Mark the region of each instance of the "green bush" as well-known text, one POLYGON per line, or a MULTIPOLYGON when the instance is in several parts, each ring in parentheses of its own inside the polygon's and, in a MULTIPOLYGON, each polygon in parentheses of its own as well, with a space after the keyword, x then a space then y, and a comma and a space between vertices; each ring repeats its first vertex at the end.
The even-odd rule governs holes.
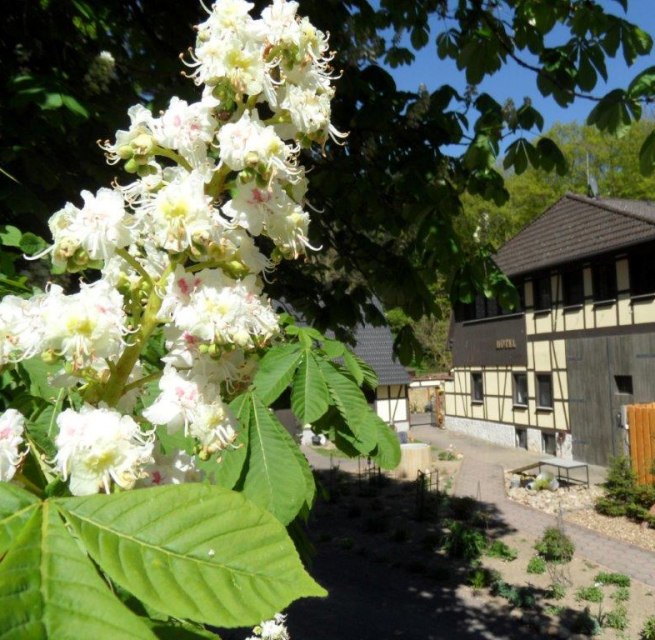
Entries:
POLYGON ((562 563, 569 562, 572 558, 575 550, 575 546, 569 537, 557 527, 548 527, 545 531, 541 539, 535 544, 535 548, 541 557, 543 557, 547 562, 562 563))
POLYGON ((597 498, 595 505, 595 510, 600 514, 612 517, 618 517, 626 515, 626 504, 624 503, 616 502, 612 499, 605 497, 597 498))
POLYGON ((472 569, 467 578, 468 584, 474 589, 478 589, 489 588, 495 582, 500 581, 500 575, 497 571, 482 567, 477 567, 472 569))
POLYGON ((548 592, 548 597, 553 598, 551 599, 559 600, 564 598, 566 594, 566 589, 565 585, 560 582, 555 582, 550 585, 548 592))
POLYGON ((590 614, 589 607, 586 607, 583 611, 579 612, 572 622, 571 629, 572 633, 579 633, 590 636, 595 636, 601 634, 601 627, 597 619, 590 614))
POLYGON ((461 559, 468 561, 477 560, 482 554, 486 547, 486 540, 483 534, 479 531, 459 522, 452 522, 449 531, 445 537, 443 547, 447 554, 450 558, 461 559))
POLYGON ((632 469, 630 459, 624 455, 611 458, 606 481, 604 485, 606 491, 606 495, 617 502, 628 503, 633 501, 636 485, 636 475, 632 469))
POLYGON ((537 555, 532 557, 529 562, 527 566, 527 573, 532 574, 544 574, 546 571, 546 561, 542 557, 537 555))
POLYGON ((647 618, 641 632, 641 640, 655 640, 655 615, 647 618))
POLYGON ((599 587, 595 586, 588 587, 582 587, 577 590, 575 596, 578 601, 582 600, 595 603, 600 603, 603 599, 603 592, 599 587))
POLYGON ((650 485, 638 484, 635 489, 633 498, 635 503, 647 510, 655 504, 655 485, 650 485))
POLYGON ((630 577, 624 574, 609 572, 599 572, 596 576, 594 581, 606 585, 614 585, 618 587, 629 587, 631 583, 630 577))
POLYGON ((629 600, 630 596, 630 591, 628 587, 620 586, 615 591, 610 597, 617 602, 624 602, 629 600))
POLYGON ((628 621, 627 610, 625 606, 618 603, 614 609, 605 614, 603 621, 603 626, 619 630, 625 630, 628 625, 628 621))
POLYGON ((486 550, 486 555, 493 557, 502 559, 506 561, 512 561, 516 559, 518 555, 518 551, 499 540, 496 540, 489 545, 486 550))

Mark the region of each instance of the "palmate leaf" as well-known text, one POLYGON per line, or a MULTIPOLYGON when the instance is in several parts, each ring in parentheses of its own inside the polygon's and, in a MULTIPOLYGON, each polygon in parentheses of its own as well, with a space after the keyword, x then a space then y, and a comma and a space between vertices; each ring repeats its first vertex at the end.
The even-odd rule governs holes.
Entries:
POLYGON ((350 433, 346 437, 351 434, 355 439, 351 444, 362 454, 366 454, 373 450, 377 443, 377 434, 376 429, 367 424, 367 419, 370 413, 370 409, 363 394, 355 382, 346 375, 343 370, 333 363, 325 361, 319 361, 320 368, 329 390, 331 398, 339 413, 347 424, 350 433))
POLYGON ((294 376, 291 397, 291 405, 293 412, 302 424, 307 424, 319 419, 327 411, 330 395, 316 358, 308 348, 294 376))
POLYGON ((291 601, 304 596, 321 596, 326 594, 305 571, 284 527, 273 516, 246 499, 244 495, 215 486, 188 484, 143 489, 106 496, 58 499, 56 503, 93 559, 110 578, 150 607, 170 616, 222 627, 253 625, 284 609, 291 601))
POLYGON ((12 484, 0 482, 0 557, 7 551, 12 544, 14 539, 39 506, 40 502, 36 496, 12 484))
POLYGON ((269 405, 277 399, 290 384, 303 353, 301 346, 295 343, 276 346, 270 349, 260 362, 260 366, 254 379, 254 386, 258 395, 265 404, 269 405))
POLYGON ((377 415, 372 412, 370 420, 374 424, 377 431, 377 447, 372 451, 372 456, 379 466, 384 469, 395 469, 400 462, 401 453, 399 440, 395 432, 377 415))
POLYGON ((298 514, 306 499, 306 482, 302 467, 295 453, 297 446, 284 427, 262 402, 257 395, 249 394, 250 413, 247 469, 244 476, 242 489, 245 495, 256 504, 269 511, 284 524, 288 524, 298 514))
POLYGON ((84 637, 99 640, 157 640, 145 624, 115 597, 64 525, 52 502, 46 501, 33 511, 30 519, 21 531, 0 566, 0 639, 5 640, 79 640, 84 637))

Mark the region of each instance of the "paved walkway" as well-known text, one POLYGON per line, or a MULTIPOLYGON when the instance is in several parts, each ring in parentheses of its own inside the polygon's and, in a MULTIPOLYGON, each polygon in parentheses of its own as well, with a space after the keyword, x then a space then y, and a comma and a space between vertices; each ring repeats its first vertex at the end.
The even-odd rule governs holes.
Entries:
MULTIPOLYGON (((556 517, 509 500, 506 496, 504 486, 504 471, 522 467, 538 461, 543 455, 522 450, 497 446, 482 440, 428 426, 412 427, 411 435, 414 439, 432 444, 444 450, 450 445, 465 456, 454 489, 456 495, 473 497, 495 505, 503 519, 512 527, 535 538, 541 536, 545 528, 556 525, 556 517)), ((624 573, 648 585, 655 586, 655 554, 571 523, 565 522, 565 530, 575 543, 576 553, 613 571, 624 573)), ((326 468, 330 466, 330 459, 313 453, 310 448, 305 450, 314 468, 326 468)), ((606 469, 590 465, 590 482, 596 484, 604 481, 606 469)), ((357 462, 338 460, 343 470, 357 470, 357 462)))

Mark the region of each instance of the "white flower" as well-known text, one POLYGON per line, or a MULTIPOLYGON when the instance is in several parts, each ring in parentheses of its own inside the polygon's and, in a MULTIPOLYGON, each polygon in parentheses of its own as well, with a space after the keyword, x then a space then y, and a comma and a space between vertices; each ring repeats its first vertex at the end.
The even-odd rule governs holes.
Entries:
POLYGON ((0 482, 9 482, 14 476, 18 465, 21 461, 25 453, 19 453, 19 449, 23 443, 23 433, 25 421, 24 417, 21 413, 14 409, 9 409, 0 415, 0 482))
POLYGON ((127 131, 119 129, 116 134, 116 140, 113 145, 107 140, 99 146, 106 151, 108 161, 112 164, 129 159, 136 155, 148 156, 152 149, 152 131, 153 117, 151 112, 141 105, 134 105, 128 109, 128 115, 130 119, 130 127, 127 131))
POLYGON ((166 425, 170 433, 177 431, 183 426, 185 435, 188 435, 188 428, 196 408, 202 400, 202 385, 198 381, 189 379, 171 367, 167 367, 159 381, 159 388, 161 392, 155 402, 143 411, 143 417, 154 425, 166 425))
POLYGON ((189 430, 189 434, 199 441, 205 451, 210 454, 223 449, 230 447, 236 439, 237 435, 234 429, 235 421, 227 406, 220 399, 208 404, 200 404, 195 408, 189 430))
POLYGON ((263 125, 259 120, 256 113, 252 116, 247 110, 236 123, 228 123, 219 130, 218 137, 221 161, 233 170, 238 171, 248 168, 278 176, 284 179, 293 179, 299 172, 296 163, 297 148, 285 144, 275 131, 274 127, 263 125))
POLYGON ((208 146, 213 140, 217 126, 217 122, 212 113, 211 105, 201 101, 190 105, 176 97, 172 97, 168 109, 162 113, 160 117, 152 121, 153 134, 157 142, 161 147, 176 150, 194 166, 199 165, 205 160, 208 146))
POLYGON ((80 248, 85 250, 91 260, 106 260, 115 254, 116 249, 126 247, 132 240, 132 233, 130 227, 130 217, 125 210, 123 198, 120 193, 111 189, 101 188, 95 196, 87 191, 81 191, 84 204, 81 210, 69 203, 51 217, 49 224, 53 237, 53 261, 55 265, 66 267, 67 260, 80 248))
POLYGON ((107 51, 102 51, 93 59, 85 76, 84 81, 90 92, 96 94, 108 92, 111 81, 118 79, 115 69, 116 63, 112 54, 107 51))
POLYGON ((24 299, 9 295, 0 300, 0 366, 10 362, 17 362, 21 360, 28 359, 38 354, 43 349, 44 333, 44 327, 41 319, 40 304, 44 296, 36 296, 31 299, 24 299))
POLYGON ((139 478, 144 477, 143 467, 152 462, 153 434, 145 434, 131 417, 122 415, 114 410, 86 405, 78 412, 73 409, 64 410, 57 418, 59 433, 55 442, 58 451, 55 460, 56 469, 61 473, 64 480, 70 479, 69 489, 73 495, 88 495, 96 493, 102 489, 109 494, 112 480, 123 489, 131 489, 139 478))
POLYGON ((82 283, 80 292, 69 296, 64 295, 61 287, 52 284, 43 300, 42 306, 45 346, 72 363, 75 369, 92 365, 97 358, 114 360, 118 358, 124 346, 123 336, 127 333, 122 296, 108 283, 102 279, 90 284, 82 283))
POLYGON ((287 616, 277 613, 272 620, 268 620, 261 622, 258 626, 253 629, 255 636, 252 636, 246 640, 291 640, 285 624, 287 616))
POLYGON ((196 466, 195 457, 181 450, 175 451, 168 455, 164 455, 159 449, 154 452, 154 462, 144 469, 148 473, 147 477, 139 481, 139 486, 159 486, 169 484, 182 484, 192 482, 196 482, 200 480, 201 475, 196 466))
POLYGON ((162 188, 148 199, 143 199, 137 213, 143 235, 156 245, 168 251, 181 252, 192 246, 195 241, 200 242, 217 234, 217 227, 225 226, 211 204, 212 198, 205 194, 205 181, 202 175, 195 171, 190 173, 180 172, 175 180, 162 188))

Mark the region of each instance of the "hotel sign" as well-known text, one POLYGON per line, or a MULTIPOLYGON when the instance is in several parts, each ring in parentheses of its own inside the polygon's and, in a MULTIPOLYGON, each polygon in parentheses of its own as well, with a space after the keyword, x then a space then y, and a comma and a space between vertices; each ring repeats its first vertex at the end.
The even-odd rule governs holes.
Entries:
POLYGON ((516 340, 513 338, 505 338, 503 339, 497 339, 495 345, 496 343, 496 350, 501 350, 516 349, 517 345, 516 344, 516 340))

